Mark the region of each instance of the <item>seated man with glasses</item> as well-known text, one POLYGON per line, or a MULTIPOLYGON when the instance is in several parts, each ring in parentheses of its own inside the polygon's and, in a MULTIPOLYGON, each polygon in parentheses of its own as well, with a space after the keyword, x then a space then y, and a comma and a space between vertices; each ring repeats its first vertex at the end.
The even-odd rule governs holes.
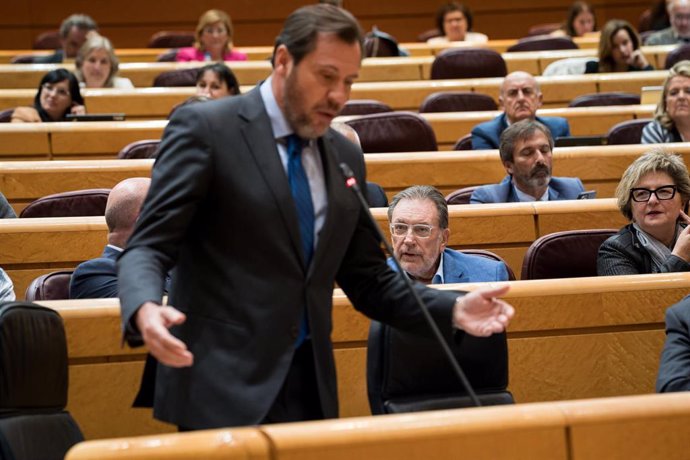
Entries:
POLYGON ((597 270, 600 276, 690 271, 690 218, 685 212, 690 195, 690 182, 687 169, 682 159, 678 156, 660 149, 655 149, 641 155, 627 168, 616 190, 616 196, 620 210, 631 222, 602 244, 598 252, 597 270))
MULTIPOLYGON (((468 255, 446 247, 450 233, 448 226, 448 209, 444 196, 432 186, 413 186, 397 194, 393 199, 388 209, 388 217, 390 224, 394 254, 407 274, 412 278, 425 284, 502 281, 508 280, 508 273, 504 263, 477 256, 468 255)), ((395 269, 393 262, 389 258, 389 265, 395 269)))

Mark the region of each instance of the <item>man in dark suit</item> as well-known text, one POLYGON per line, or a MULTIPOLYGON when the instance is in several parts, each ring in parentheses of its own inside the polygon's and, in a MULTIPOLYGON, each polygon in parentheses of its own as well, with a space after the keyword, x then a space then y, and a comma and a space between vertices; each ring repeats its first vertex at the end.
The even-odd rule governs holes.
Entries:
POLYGON ((127 179, 119 183, 111 190, 106 204, 105 217, 108 230, 107 244, 101 256, 84 262, 77 266, 71 278, 69 289, 69 294, 71 299, 88 298, 110 298, 117 297, 118 293, 116 260, 124 249, 133 229, 150 185, 150 178, 139 177, 127 179))
MULTIPOLYGON (((246 95, 187 106, 177 111, 166 128, 152 176, 152 185, 134 233, 118 263, 118 272, 124 334, 131 346, 144 343, 159 361, 154 394, 154 416, 185 430, 338 417, 335 367, 331 343, 333 286, 337 282, 357 309, 372 317, 423 334, 428 328, 400 279, 387 267, 378 239, 356 197, 348 189, 337 165, 347 163, 360 183, 365 183, 363 154, 356 146, 328 127, 344 105, 361 66, 362 33, 355 19, 348 12, 328 5, 310 5, 291 13, 275 43, 272 76, 246 95), (174 265, 176 270, 167 306, 161 306, 164 275, 174 265)), ((418 288, 440 326, 446 330, 451 326, 482 337, 503 331, 514 311, 511 306, 495 298, 508 290, 504 287, 459 296, 449 292, 418 288)))
POLYGON ((89 16, 82 14, 73 14, 64 20, 60 27, 60 37, 62 48, 57 50, 51 55, 34 57, 33 63, 61 63, 66 59, 74 59, 78 53, 80 48, 86 41, 88 34, 93 31, 97 31, 98 27, 95 21, 89 16))
POLYGON ((667 309, 665 316, 666 334, 666 339, 661 358, 656 384, 656 391, 661 393, 666 392, 690 391, 690 297, 686 297, 681 301, 667 309))
POLYGON ((579 194, 585 190, 579 178, 552 177, 552 153, 554 142, 548 127, 535 120, 524 120, 512 125, 502 133, 499 152, 501 160, 508 175, 498 184, 489 185, 478 187, 472 194, 470 200, 471 204, 567 200, 577 199, 579 194))
POLYGON ((561 117, 536 117, 537 110, 542 104, 543 95, 535 78, 527 72, 517 71, 506 76, 502 84, 499 95, 499 105, 503 108, 504 113, 490 121, 479 124, 472 129, 472 149, 479 150, 498 149, 502 132, 510 125, 525 119, 537 120, 549 128, 554 138, 570 136, 569 126, 567 120, 561 117))

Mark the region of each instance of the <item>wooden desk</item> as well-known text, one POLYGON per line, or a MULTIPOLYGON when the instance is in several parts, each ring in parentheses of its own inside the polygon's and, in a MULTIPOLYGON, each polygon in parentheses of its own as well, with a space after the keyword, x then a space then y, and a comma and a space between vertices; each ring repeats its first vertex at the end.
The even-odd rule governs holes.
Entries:
MULTIPOLYGON (((0 134, 4 141, 0 146, 0 158, 9 160, 26 159, 113 158, 124 147, 132 142, 145 139, 160 139, 168 120, 158 120, 140 120, 117 122, 68 122, 25 124, 0 124, 0 134)), ((620 106, 587 108, 543 109, 538 112, 540 116, 562 116, 567 118, 571 124, 571 134, 576 135, 604 135, 616 123, 627 120, 651 117, 655 107, 651 104, 642 106, 620 106)), ((425 119, 429 121, 436 135, 439 150, 450 150, 457 140, 469 133, 475 125, 492 119, 500 113, 496 111, 488 112, 461 112, 421 114, 425 119)), ((103 99, 104 108, 116 108, 111 105, 117 100, 114 96, 108 99, 103 99)), ((138 101, 146 106, 149 102, 143 96, 138 101)), ((167 107, 163 98, 160 108, 165 111, 167 107)), ((348 117, 340 117, 335 121, 346 121, 348 117)), ((150 110, 143 105, 141 110, 150 110)))
MULTIPOLYGON (((510 389, 519 403, 651 393, 653 389, 660 351, 664 340, 663 317, 665 308, 684 297, 690 285, 690 273, 511 282, 511 291, 504 297, 516 307, 516 315, 509 329, 510 389)), ((144 360, 142 349, 132 350, 120 347, 119 307, 116 299, 40 302, 55 309, 63 316, 67 333, 70 379, 68 410, 74 415, 88 439, 146 434, 173 431, 174 427, 152 421, 150 411, 130 408, 130 404, 138 388, 144 360)), ((337 366, 341 417, 369 415, 365 380, 366 346, 368 320, 353 309, 341 291, 334 292, 333 339, 337 366)), ((474 289, 481 284, 443 285, 442 289, 474 289)))

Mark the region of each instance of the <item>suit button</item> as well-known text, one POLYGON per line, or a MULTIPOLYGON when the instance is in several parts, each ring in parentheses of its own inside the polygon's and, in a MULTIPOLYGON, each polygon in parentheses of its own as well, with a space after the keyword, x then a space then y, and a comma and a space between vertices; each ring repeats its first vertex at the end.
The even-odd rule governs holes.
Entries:
POLYGON ((299 327, 297 326, 292 326, 290 329, 290 334, 293 339, 297 339, 297 338, 299 334, 299 327))

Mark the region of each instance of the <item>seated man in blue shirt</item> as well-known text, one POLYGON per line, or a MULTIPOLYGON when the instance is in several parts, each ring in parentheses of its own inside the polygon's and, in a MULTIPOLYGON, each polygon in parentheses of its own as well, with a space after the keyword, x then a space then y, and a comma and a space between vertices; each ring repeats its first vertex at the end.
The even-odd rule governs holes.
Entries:
MULTIPOLYGON (((388 209, 388 216, 391 231, 393 250, 403 269, 410 277, 425 284, 503 281, 508 280, 508 273, 504 263, 478 256, 467 255, 446 247, 450 233, 448 226, 448 209, 444 196, 432 186, 413 186, 397 194, 393 199, 388 209)), ((389 259, 389 265, 395 269, 393 262, 389 259)))
POLYGON ((86 298, 113 298, 118 296, 116 261, 126 246, 127 241, 131 235, 150 184, 150 178, 139 177, 127 179, 119 183, 111 190, 106 204, 105 217, 108 228, 108 242, 101 256, 84 262, 77 267, 71 278, 69 293, 71 299, 86 298))
POLYGON ((570 136, 568 121, 561 117, 536 117, 537 108, 541 107, 543 97, 536 79, 527 72, 517 71, 506 76, 500 89, 499 104, 503 109, 504 113, 492 120, 475 126, 472 131, 472 146, 474 150, 495 149, 499 148, 499 142, 501 134, 508 126, 525 119, 536 120, 547 126, 550 130, 554 138, 570 136))
POLYGON ((499 152, 501 160, 508 175, 498 184, 482 186, 475 190, 470 199, 471 204, 567 200, 577 199, 579 194, 585 190, 579 178, 564 178, 552 177, 552 153, 554 142, 548 127, 535 120, 525 120, 512 125, 502 133, 499 152))

